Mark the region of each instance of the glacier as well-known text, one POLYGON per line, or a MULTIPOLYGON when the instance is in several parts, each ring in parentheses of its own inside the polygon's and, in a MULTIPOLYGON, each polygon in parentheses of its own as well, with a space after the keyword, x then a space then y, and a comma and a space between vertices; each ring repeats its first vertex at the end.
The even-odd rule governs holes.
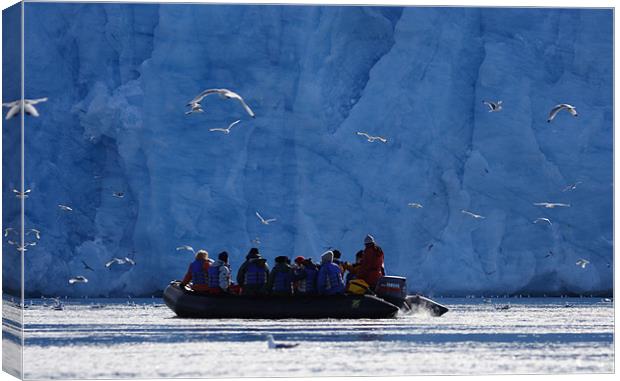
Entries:
MULTIPOLYGON (((104 296, 151 295, 183 275, 192 257, 190 252, 174 250, 182 244, 208 250, 212 257, 227 249, 235 273, 256 236, 270 264, 277 255, 318 257, 331 246, 340 249, 350 262, 369 232, 384 250, 388 274, 407 276, 410 290, 430 295, 567 294, 611 293, 613 288, 613 81, 612 9, 376 7, 145 4, 25 3, 25 98, 48 97, 37 118, 25 118, 25 186, 33 191, 26 201, 25 228, 38 228, 43 236, 25 254, 25 290, 27 295, 104 296), (203 104, 206 113, 185 115, 186 103, 205 88, 229 88, 242 95, 258 116, 250 119, 237 102, 208 97, 203 104), (562 112, 551 124, 546 121, 549 109, 560 102, 576 105, 579 118, 562 112), (103 267, 112 257, 133 257, 137 266, 103 267), (369 143, 355 133, 361 131, 388 137, 388 143, 369 143), (503 111, 489 114, 482 100, 503 100, 503 111), (571 208, 542 209, 533 202, 567 202, 571 208), (238 118, 242 121, 227 135, 207 130, 224 127, 238 118), (259 224, 255 211, 278 221, 267 226, 259 224), (69 277, 88 276, 89 283, 68 285, 69 277), (460 212, 465 209, 487 217, 476 220, 460 212), (531 223, 538 217, 549 217, 553 225, 531 223), (584 269, 574 264, 581 257, 591 262, 584 269), (62 212, 57 204, 71 205, 73 212, 62 212), (423 208, 408 208, 410 202, 421 203, 423 208), (113 197, 112 192, 125 192, 124 198, 113 197), (578 183, 574 190, 563 191, 568 185, 578 183), (85 270, 82 260, 96 270, 85 270)), ((5 291, 19 289, 20 253, 3 241, 3 284, 5 291)), ((4 121, 5 140, 19 135, 19 120, 4 121)), ((16 202, 10 189, 17 184, 4 178, 3 205, 16 202)), ((15 214, 5 220, 4 227, 19 225, 15 214)))

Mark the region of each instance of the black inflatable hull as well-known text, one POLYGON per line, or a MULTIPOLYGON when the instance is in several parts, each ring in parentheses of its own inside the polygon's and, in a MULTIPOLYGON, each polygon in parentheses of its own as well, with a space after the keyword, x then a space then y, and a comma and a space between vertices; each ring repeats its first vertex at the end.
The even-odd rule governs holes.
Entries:
POLYGON ((291 318, 304 319, 336 318, 349 319, 365 318, 378 319, 395 317, 400 309, 396 306, 378 297, 367 295, 311 296, 277 297, 273 296, 250 297, 231 295, 221 295, 211 296, 183 290, 174 282, 164 290, 163 298, 167 306, 180 317, 197 318, 228 318, 251 319, 287 319, 291 318))

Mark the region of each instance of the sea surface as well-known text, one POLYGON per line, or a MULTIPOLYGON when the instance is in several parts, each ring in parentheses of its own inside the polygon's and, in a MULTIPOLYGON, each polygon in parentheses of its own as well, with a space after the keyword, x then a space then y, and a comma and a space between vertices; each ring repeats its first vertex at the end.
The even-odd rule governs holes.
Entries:
MULTIPOLYGON (((435 300, 451 308, 442 318, 421 314, 382 320, 217 320, 179 319, 158 299, 100 299, 60 300, 65 309, 55 310, 50 307, 58 302, 50 300, 26 300, 24 313, 25 326, 24 377, 30 379, 200 377, 377 375, 555 373, 609 373, 614 371, 614 317, 613 302, 597 298, 447 298, 435 300), (265 337, 271 333, 277 342, 300 344, 293 349, 269 349, 265 337)), ((18 342, 10 332, 16 325, 10 318, 20 312, 10 301, 4 300, 3 339, 5 368, 15 359, 18 342)))

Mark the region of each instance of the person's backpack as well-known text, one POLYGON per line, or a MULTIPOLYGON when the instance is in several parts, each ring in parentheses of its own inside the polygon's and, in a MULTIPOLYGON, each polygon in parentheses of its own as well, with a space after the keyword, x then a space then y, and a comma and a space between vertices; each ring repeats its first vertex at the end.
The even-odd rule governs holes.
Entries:
POLYGON ((360 279, 355 279, 348 282, 347 287, 347 293, 352 294, 358 295, 362 295, 366 294, 369 290, 369 286, 364 280, 360 279))

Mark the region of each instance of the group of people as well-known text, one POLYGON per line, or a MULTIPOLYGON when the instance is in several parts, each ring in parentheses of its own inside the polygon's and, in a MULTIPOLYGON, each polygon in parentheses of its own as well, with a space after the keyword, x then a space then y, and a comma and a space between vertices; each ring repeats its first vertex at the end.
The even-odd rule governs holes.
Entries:
POLYGON ((348 284, 356 280, 372 291, 380 278, 385 275, 384 264, 384 254, 371 235, 367 235, 364 240, 364 249, 357 252, 354 264, 341 261, 341 253, 337 250, 330 250, 322 254, 320 263, 314 263, 312 258, 296 257, 292 264, 289 256, 279 256, 275 258, 275 266, 270 270, 266 260, 255 247, 250 249, 244 262, 240 267, 236 278, 237 284, 233 284, 231 267, 229 263, 229 256, 226 251, 219 253, 216 261, 211 260, 207 251, 203 250, 198 251, 185 276, 180 285, 183 288, 191 283, 191 288, 197 292, 211 294, 221 294, 228 293, 246 295, 278 295, 282 296, 297 295, 335 295, 345 293, 348 284))

